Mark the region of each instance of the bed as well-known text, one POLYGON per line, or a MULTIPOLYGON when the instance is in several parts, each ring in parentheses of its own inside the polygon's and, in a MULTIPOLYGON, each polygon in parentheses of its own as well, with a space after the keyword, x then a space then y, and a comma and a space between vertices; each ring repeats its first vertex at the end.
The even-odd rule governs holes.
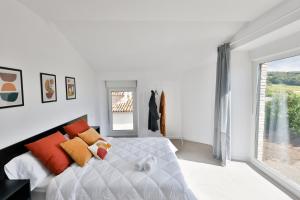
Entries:
MULTIPOLYGON (((192 200, 196 199, 194 195, 187 185, 180 169, 175 153, 176 149, 169 140, 165 138, 156 137, 154 138, 105 138, 112 146, 104 161, 92 158, 83 168, 74 163, 63 172, 56 176, 51 175, 46 178, 32 191, 32 199, 62 200, 73 199, 89 199, 136 200, 168 200, 192 200), (135 164, 148 155, 155 157, 157 161, 155 166, 148 172, 136 170, 135 164)), ((24 153, 25 150, 18 150, 24 142, 22 142, 0 151, 0 156, 5 157, 4 160, 9 161, 7 157, 14 158, 3 153, 14 152, 14 156, 24 153)), ((44 135, 40 135, 39 139, 44 135)))

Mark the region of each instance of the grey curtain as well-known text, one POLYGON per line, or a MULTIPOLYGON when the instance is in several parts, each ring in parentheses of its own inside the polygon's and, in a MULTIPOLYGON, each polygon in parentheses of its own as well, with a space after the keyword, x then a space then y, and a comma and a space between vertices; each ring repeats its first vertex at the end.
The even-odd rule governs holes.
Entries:
POLYGON ((216 87, 215 102, 214 125, 214 136, 213 153, 216 158, 222 161, 222 165, 225 166, 227 161, 231 159, 231 154, 230 150, 231 142, 231 118, 230 120, 231 112, 231 102, 230 69, 230 44, 226 43, 218 47, 217 73, 216 74, 216 87))

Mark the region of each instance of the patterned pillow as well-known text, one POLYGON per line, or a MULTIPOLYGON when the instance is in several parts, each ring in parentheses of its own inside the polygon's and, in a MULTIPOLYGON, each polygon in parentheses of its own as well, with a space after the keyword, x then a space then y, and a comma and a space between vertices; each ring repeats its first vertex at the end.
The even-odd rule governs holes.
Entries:
POLYGON ((111 143, 110 145, 108 142, 101 140, 98 141, 94 144, 88 147, 88 148, 97 159, 101 159, 103 160, 106 156, 108 152, 111 147, 111 143))

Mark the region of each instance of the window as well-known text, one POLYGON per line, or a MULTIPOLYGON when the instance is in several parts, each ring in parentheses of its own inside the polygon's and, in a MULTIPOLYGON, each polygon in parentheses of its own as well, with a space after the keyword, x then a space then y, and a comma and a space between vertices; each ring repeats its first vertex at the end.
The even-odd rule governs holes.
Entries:
POLYGON ((260 67, 260 79, 258 104, 256 148, 256 159, 262 163, 265 166, 294 184, 300 186, 300 56, 297 56, 261 64, 260 67))
POLYGON ((136 135, 137 125, 137 119, 136 98, 136 81, 106 81, 107 92, 108 96, 109 115, 110 129, 110 136, 125 136, 136 135))
POLYGON ((111 91, 111 99, 112 119, 112 130, 116 131, 117 130, 132 130, 134 129, 133 122, 133 92, 126 90, 120 90, 116 91, 111 91))

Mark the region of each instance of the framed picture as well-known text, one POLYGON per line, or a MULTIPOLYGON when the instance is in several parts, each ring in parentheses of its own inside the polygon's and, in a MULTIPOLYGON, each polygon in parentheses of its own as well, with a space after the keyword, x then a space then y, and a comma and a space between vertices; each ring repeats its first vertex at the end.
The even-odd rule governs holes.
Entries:
POLYGON ((5 108, 21 106, 24 106, 23 88, 22 71, 22 70, 10 68, 2 67, 0 67, 0 109, 5 108))
POLYGON ((75 78, 73 77, 65 77, 66 91, 66 98, 67 100, 76 99, 76 87, 75 78))
POLYGON ((41 92, 41 94, 42 103, 54 102, 57 101, 57 96, 56 79, 56 75, 43 73, 40 73, 41 92))

